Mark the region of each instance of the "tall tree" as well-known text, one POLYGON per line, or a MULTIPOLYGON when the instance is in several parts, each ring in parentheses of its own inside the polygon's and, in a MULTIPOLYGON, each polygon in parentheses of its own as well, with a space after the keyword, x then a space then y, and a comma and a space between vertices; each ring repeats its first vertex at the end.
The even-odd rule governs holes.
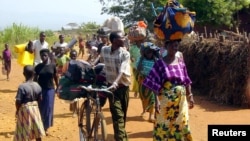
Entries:
MULTIPOLYGON (((197 13, 196 19, 198 24, 202 24, 225 25, 229 27, 236 26, 240 25, 240 21, 237 17, 237 12, 242 9, 250 7, 250 0, 179 0, 180 3, 184 5, 184 7, 188 7, 188 9, 197 13)), ((117 16, 122 18, 125 24, 128 24, 134 21, 141 20, 143 19, 147 21, 150 27, 152 28, 152 24, 155 17, 152 11, 151 2, 153 2, 156 7, 160 7, 164 6, 167 0, 98 0, 103 4, 102 13, 106 13, 108 14, 117 16)))
MULTIPOLYGON (((103 4, 102 13, 106 13, 112 15, 122 18, 125 25, 129 25, 134 22, 136 21, 143 20, 148 23, 149 27, 151 28, 154 26, 152 25, 155 18, 155 17, 152 10, 151 5, 152 0, 98 0, 103 4)), ((153 2, 155 6, 163 6, 161 2, 162 1, 154 0, 154 2, 153 2)))
POLYGON ((225 25, 229 27, 238 26, 239 26, 241 20, 237 19, 237 12, 244 8, 248 8, 250 5, 250 1, 248 0, 183 0, 183 4, 186 8, 187 7, 192 10, 196 11, 197 15, 197 22, 201 23, 202 24, 206 23, 216 25, 225 25))

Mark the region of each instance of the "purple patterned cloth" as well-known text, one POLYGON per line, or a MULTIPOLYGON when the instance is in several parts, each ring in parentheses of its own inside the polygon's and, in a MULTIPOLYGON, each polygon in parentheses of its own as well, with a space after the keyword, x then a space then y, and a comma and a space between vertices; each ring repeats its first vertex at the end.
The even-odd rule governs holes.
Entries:
POLYGON ((163 59, 160 59, 155 62, 155 63, 149 74, 143 82, 143 85, 156 92, 159 93, 160 90, 163 86, 166 81, 170 81, 172 84, 179 85, 188 85, 192 83, 188 75, 185 63, 181 60, 180 59, 178 64, 170 65, 166 64, 163 59))

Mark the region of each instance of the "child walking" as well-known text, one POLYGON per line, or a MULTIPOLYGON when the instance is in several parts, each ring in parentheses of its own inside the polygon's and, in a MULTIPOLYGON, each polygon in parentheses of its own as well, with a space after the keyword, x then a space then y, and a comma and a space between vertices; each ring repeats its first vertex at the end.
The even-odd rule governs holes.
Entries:
POLYGON ((153 43, 149 42, 145 42, 141 44, 141 50, 142 56, 138 58, 136 65, 137 67, 138 74, 137 78, 139 86, 139 90, 140 98, 142 102, 143 111, 141 115, 143 116, 146 112, 149 112, 149 120, 150 122, 154 122, 154 113, 155 97, 153 92, 143 85, 143 81, 149 73, 155 62, 158 58, 159 48, 154 45, 153 43))
POLYGON ((3 65, 6 72, 7 77, 7 81, 9 81, 9 75, 11 71, 11 56, 12 56, 11 52, 9 48, 9 46, 6 42, 5 47, 5 49, 2 54, 3 57, 2 64, 3 65))
POLYGON ((59 77, 58 77, 59 79, 61 75, 62 76, 66 71, 66 64, 70 59, 65 53, 65 49, 64 47, 59 47, 59 49, 58 47, 59 53, 56 59, 57 73, 59 77))

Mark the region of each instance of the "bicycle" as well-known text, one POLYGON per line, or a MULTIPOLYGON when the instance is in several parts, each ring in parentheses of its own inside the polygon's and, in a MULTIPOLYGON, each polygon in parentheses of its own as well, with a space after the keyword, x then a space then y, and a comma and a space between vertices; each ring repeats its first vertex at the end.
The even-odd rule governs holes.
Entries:
MULTIPOLYGON (((78 121, 79 131, 80 141, 91 141, 89 140, 98 141, 103 141, 107 140, 106 121, 104 116, 101 110, 99 94, 102 93, 109 94, 113 96, 113 93, 109 90, 112 88, 101 89, 103 88, 92 88, 92 84, 87 87, 85 86, 81 86, 79 87, 87 91, 87 95, 86 98, 82 104, 78 111, 78 121), (93 117, 92 115, 93 112, 93 117)), ((78 106, 79 108, 79 104, 78 102, 78 106)))

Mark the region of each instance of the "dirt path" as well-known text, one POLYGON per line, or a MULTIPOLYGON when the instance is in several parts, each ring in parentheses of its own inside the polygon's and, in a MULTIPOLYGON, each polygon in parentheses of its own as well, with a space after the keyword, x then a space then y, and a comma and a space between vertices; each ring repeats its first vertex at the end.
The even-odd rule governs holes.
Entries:
MULTIPOLYGON (((194 141, 207 141, 207 124, 250 124, 250 109, 242 109, 216 104, 207 100, 203 97, 195 95, 195 99, 196 103, 195 108, 190 111, 190 116, 191 130, 193 134, 194 141)), ((16 92, 18 86, 24 79, 22 75, 22 67, 17 64, 15 59, 13 60, 12 71, 10 77, 10 81, 6 81, 5 77, 0 73, 0 141, 7 141, 12 140, 15 128, 15 103, 14 103, 16 92)), ((69 111, 69 104, 57 98, 55 100, 54 125, 49 131, 52 135, 43 138, 44 141, 75 141, 79 140, 78 135, 77 118, 73 118, 71 113, 69 111)), ((130 98, 127 121, 126 128, 130 141, 152 141, 152 132, 153 124, 147 121, 147 117, 140 117, 140 114, 142 111, 140 100, 138 98, 134 98, 132 93, 130 93, 130 98)), ((108 141, 113 141, 113 133, 112 122, 107 103, 104 108, 104 113, 107 120, 108 136, 108 141)))

